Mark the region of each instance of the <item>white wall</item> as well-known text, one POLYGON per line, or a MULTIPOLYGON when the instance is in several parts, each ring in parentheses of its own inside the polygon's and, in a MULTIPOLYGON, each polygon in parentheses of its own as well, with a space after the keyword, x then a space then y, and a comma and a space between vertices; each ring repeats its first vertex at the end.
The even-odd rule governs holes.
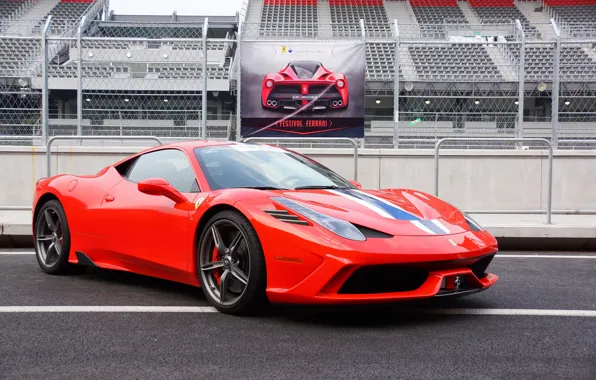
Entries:
MULTIPOLYGON (((461 208, 469 210, 546 209, 548 164, 545 152, 531 151, 460 151, 442 150, 440 165, 439 196, 461 208)), ((386 150, 362 149, 359 160, 358 179, 366 188, 408 187, 434 193, 434 152, 418 150, 386 150)), ((553 209, 596 209, 596 152, 586 151, 555 152, 554 164, 553 209)), ((45 148, 39 147, 20 147, 2 146, 0 150, 0 206, 23 206, 30 205, 35 182, 46 174, 45 148)), ((108 147, 92 146, 71 146, 54 146, 52 156, 52 174, 62 173, 83 174, 95 173, 105 166, 140 150, 145 147, 115 146, 108 147)), ((353 179, 352 149, 340 149, 332 151, 319 149, 300 149, 307 154, 333 169, 348 179, 353 179)))

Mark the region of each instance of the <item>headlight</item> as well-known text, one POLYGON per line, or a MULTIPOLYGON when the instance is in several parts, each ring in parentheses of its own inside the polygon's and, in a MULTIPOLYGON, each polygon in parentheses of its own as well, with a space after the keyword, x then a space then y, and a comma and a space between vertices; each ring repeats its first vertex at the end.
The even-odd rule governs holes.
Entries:
POLYGON ((335 218, 318 212, 291 200, 281 197, 275 197, 271 199, 320 225, 330 231, 346 239, 357 241, 365 241, 366 239, 364 235, 353 225, 347 221, 335 218))
POLYGON ((482 231, 483 229, 480 224, 473 219, 467 214, 462 211, 462 213, 464 216, 471 230, 476 231, 482 231))

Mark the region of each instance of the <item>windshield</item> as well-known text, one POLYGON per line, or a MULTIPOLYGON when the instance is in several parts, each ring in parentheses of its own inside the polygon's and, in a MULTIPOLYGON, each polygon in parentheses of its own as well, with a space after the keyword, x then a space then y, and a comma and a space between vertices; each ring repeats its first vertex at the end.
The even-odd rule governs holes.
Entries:
POLYGON ((321 65, 319 62, 301 61, 296 61, 289 64, 294 71, 300 79, 307 79, 312 78, 321 65))
POLYGON ((236 144, 230 145, 197 148, 194 151, 202 170, 212 190, 232 188, 260 188, 283 189, 319 188, 355 188, 351 183, 324 166, 309 159, 288 151, 274 147, 252 144, 236 144))

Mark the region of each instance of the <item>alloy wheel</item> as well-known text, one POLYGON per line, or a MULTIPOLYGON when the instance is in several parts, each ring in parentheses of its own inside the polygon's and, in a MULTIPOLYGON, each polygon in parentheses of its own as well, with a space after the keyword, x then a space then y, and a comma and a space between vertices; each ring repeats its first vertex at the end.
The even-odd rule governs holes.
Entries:
POLYGON ((223 306, 231 306, 235 304, 241 299, 245 292, 250 279, 250 251, 247 238, 238 225, 229 219, 221 219, 216 221, 211 225, 200 246, 200 256, 199 269, 201 273, 201 283, 213 300, 223 306))
POLYGON ((63 222, 58 213, 54 208, 48 206, 38 218, 36 225, 36 233, 35 240, 37 251, 41 261, 48 267, 54 266, 58 261, 63 250, 64 234, 63 222))

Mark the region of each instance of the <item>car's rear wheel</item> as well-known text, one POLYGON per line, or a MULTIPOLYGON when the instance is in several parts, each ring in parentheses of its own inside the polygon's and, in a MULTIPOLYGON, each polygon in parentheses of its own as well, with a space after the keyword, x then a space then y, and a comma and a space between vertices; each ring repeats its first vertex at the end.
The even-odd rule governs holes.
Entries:
POLYGON ((58 200, 51 200, 43 204, 36 217, 34 232, 35 247, 37 260, 39 265, 44 272, 51 274, 62 274, 84 271, 84 267, 76 266, 68 263, 71 241, 69 226, 63 207, 58 200))
POLYGON ((203 291, 208 301, 219 311, 230 314, 248 314, 256 311, 266 303, 266 272, 264 256, 260 242, 255 230, 250 223, 241 213, 230 210, 225 210, 214 215, 207 223, 199 238, 198 255, 198 270, 203 291))

